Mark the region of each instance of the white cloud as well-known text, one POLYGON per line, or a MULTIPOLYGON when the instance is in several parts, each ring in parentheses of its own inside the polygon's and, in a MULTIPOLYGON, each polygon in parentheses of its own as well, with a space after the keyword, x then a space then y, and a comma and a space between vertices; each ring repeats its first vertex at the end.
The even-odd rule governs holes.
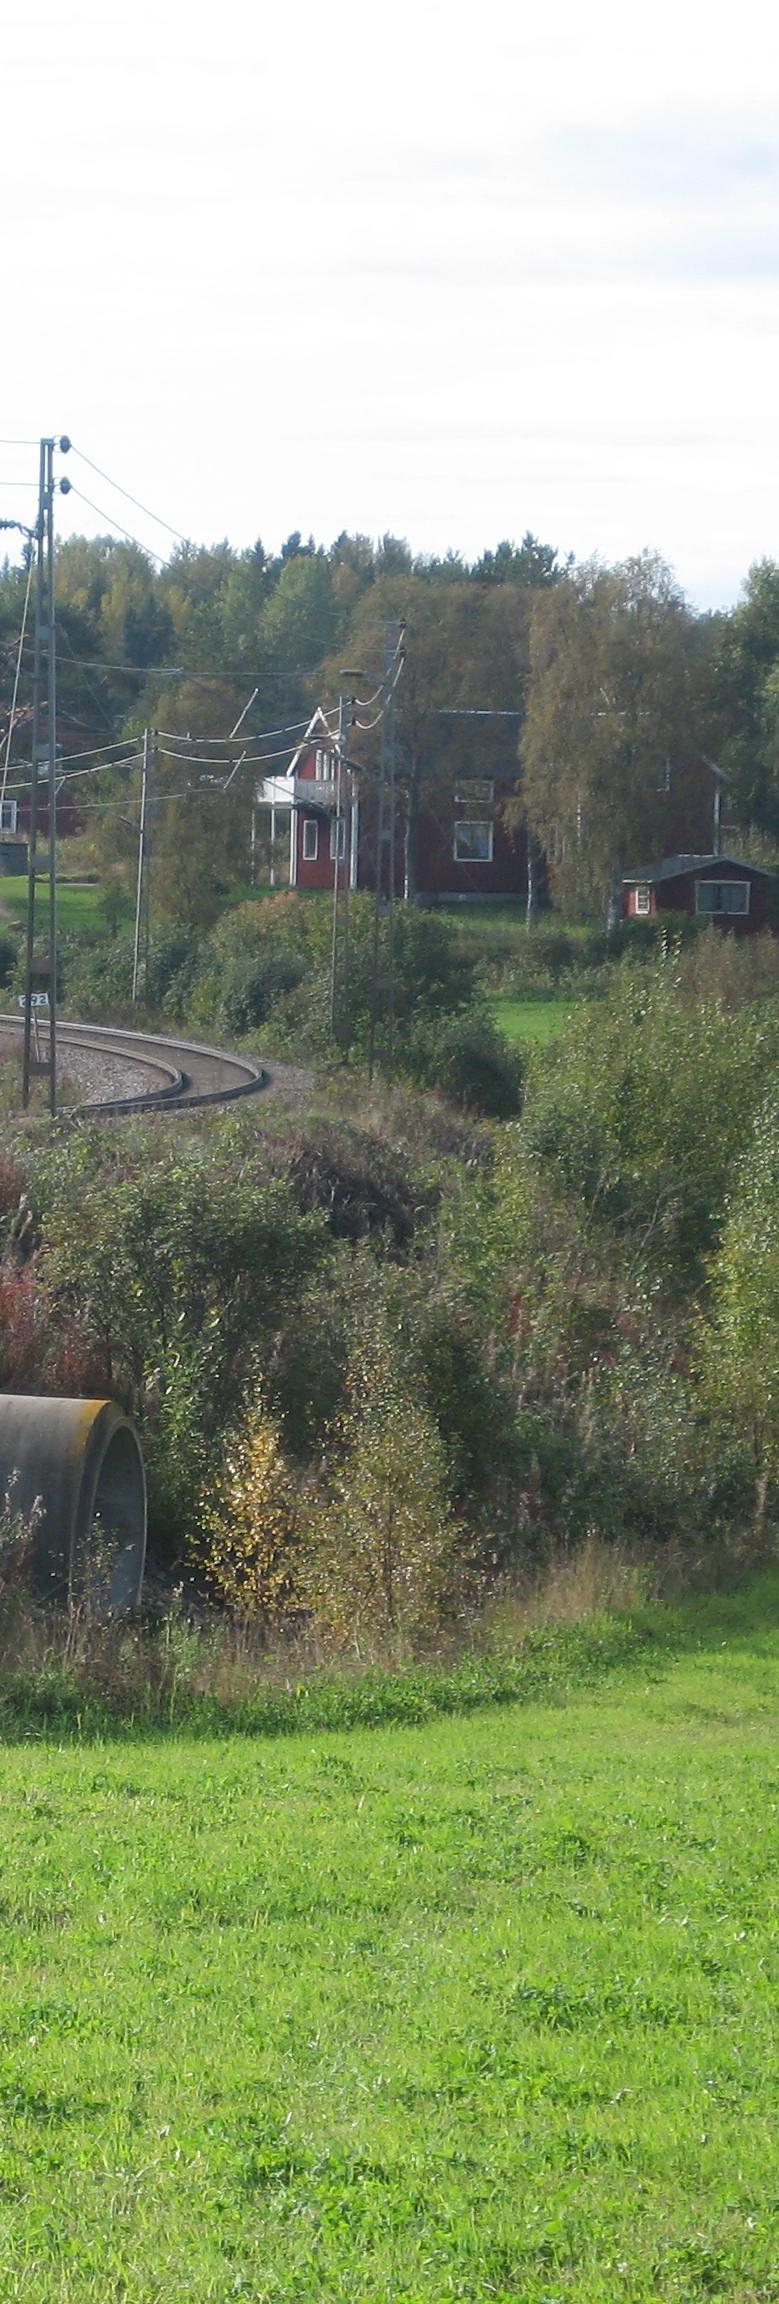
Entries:
MULTIPOLYGON (((708 6, 659 4, 639 17, 606 0, 587 10, 556 0, 533 26, 510 1, 399 0, 389 19, 372 18, 356 0, 272 12, 143 0, 117 8, 13 0, 5 27, 4 213, 15 217, 5 250, 5 431, 31 435, 63 425, 90 455, 185 531, 275 543, 295 525, 328 538, 345 526, 406 533, 416 549, 478 549, 529 526, 561 547, 616 557, 653 542, 701 602, 732 598, 751 558, 779 549, 779 482, 773 479, 776 388, 776 35, 750 0, 735 23, 708 6)), ((64 527, 99 523, 74 496, 61 509, 64 527)))

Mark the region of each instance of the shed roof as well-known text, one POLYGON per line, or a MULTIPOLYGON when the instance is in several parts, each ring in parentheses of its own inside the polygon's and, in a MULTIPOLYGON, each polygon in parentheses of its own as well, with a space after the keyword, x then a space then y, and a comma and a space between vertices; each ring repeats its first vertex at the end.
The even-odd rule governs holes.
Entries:
POLYGON ((681 854, 664 859, 657 863, 623 874, 623 884, 632 885, 639 883, 649 885, 685 877, 715 867, 731 871, 735 870, 743 875, 771 880, 777 879, 777 874, 767 868, 751 864, 745 860, 727 854, 681 854))

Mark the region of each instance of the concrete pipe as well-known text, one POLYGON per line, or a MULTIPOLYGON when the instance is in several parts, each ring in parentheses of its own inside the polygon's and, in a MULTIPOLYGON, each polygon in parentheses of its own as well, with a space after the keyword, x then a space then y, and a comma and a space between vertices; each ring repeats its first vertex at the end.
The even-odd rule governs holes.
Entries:
POLYGON ((37 1584, 50 1596, 92 1595, 101 1612, 113 1616, 133 1610, 140 1601, 146 1547, 146 1485, 140 1445, 132 1423, 111 1400, 67 1399, 0 1395, 0 1504, 8 1493, 11 1509, 34 1522, 31 1562, 37 1584))

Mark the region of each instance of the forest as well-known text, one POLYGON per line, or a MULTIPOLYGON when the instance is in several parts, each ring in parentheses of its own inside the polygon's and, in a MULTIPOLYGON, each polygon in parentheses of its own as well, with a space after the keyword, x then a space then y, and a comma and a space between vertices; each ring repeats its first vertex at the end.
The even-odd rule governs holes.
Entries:
MULTIPOLYGON (((664 840, 663 797, 672 775, 677 792, 703 762, 715 763, 724 780, 725 820, 743 853, 770 862, 779 830, 779 565, 762 561, 749 570, 738 605, 728 612, 694 614, 662 561, 645 552, 612 569, 597 561, 582 566, 528 534, 518 546, 505 542, 476 561, 415 559, 401 540, 342 536, 327 549, 294 533, 279 552, 179 546, 159 565, 132 542, 106 537, 64 541, 57 555, 58 699, 68 730, 65 755, 78 751, 81 819, 116 869, 134 847, 126 816, 137 808, 138 768, 85 776, 83 765, 151 726, 163 732, 157 783, 160 902, 173 915, 207 918, 220 887, 244 872, 252 769, 237 774, 221 807, 209 802, 203 775, 182 780, 180 760, 164 757, 165 732, 213 743, 245 715, 246 736, 281 730, 265 744, 269 759, 290 757, 302 723, 317 701, 334 705, 344 661, 381 673, 388 627, 405 620, 407 659, 398 691, 398 777, 405 814, 413 820, 421 791, 450 776, 456 712, 516 714, 516 807, 544 856, 554 904, 570 914, 605 915, 621 872, 664 840)), ((8 720, 26 582, 24 569, 6 565, 0 577, 0 732, 8 720)), ((22 654, 22 714, 10 759, 29 759, 30 632, 22 654)))

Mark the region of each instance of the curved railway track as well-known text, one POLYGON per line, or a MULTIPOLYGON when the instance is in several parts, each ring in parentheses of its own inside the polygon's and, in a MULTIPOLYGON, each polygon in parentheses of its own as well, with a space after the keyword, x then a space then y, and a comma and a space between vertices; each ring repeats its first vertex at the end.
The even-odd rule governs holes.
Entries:
MULTIPOLYGON (((106 1117, 131 1112, 184 1110, 234 1100, 255 1093, 270 1084, 271 1075, 258 1060, 170 1036, 60 1020, 57 1031, 58 1063, 65 1074, 68 1050, 103 1059, 116 1078, 124 1066, 135 1084, 134 1093, 89 1097, 67 1109, 106 1117)), ((0 1041, 20 1041, 24 1025, 21 1015, 1 1015, 0 1041)))

